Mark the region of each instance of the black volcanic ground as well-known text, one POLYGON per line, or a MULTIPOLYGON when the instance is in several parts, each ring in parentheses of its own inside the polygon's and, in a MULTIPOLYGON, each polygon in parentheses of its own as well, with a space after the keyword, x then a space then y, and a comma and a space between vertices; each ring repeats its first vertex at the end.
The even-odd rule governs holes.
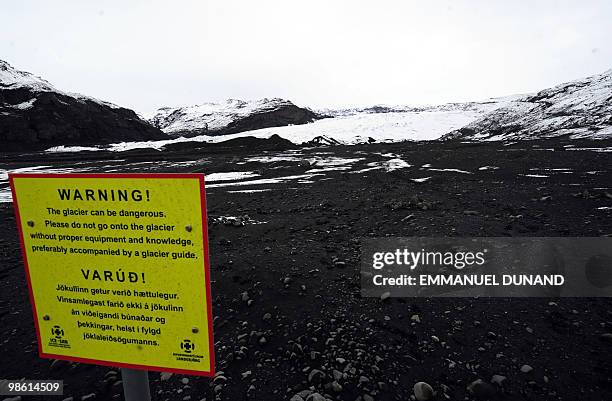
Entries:
MULTIPOLYGON (((217 370, 221 372, 216 379, 149 373, 155 400, 324 400, 410 400, 415 382, 426 381, 436 390, 436 400, 612 400, 612 343, 606 333, 612 333, 612 301, 608 299, 373 299, 360 297, 359 255, 360 238, 393 236, 612 236, 612 191, 612 153, 564 147, 610 149, 612 141, 584 142, 553 141, 511 144, 403 143, 269 151, 217 147, 116 153, 28 154, 1 154, 0 168, 8 170, 39 165, 93 172, 223 172, 250 171, 261 175, 250 180, 302 176, 277 183, 266 181, 244 186, 220 186, 217 180, 207 189, 217 370), (358 172, 395 159, 401 159, 413 166, 389 172, 380 169, 358 172), (219 216, 243 216, 244 225, 225 224, 219 216), (499 384, 490 384, 494 374, 507 377, 499 384), (248 189, 272 189, 260 192, 230 192, 248 189), (524 364, 534 368, 530 373, 520 372, 524 364), (469 172, 437 171, 431 169, 457 169, 469 172), (432 177, 423 183, 411 179, 432 177), (486 165, 500 168, 478 170, 486 165)), ((12 206, 7 202, 0 207, 0 378, 65 379, 65 397, 105 400, 122 399, 119 370, 104 367, 39 359, 12 206)))

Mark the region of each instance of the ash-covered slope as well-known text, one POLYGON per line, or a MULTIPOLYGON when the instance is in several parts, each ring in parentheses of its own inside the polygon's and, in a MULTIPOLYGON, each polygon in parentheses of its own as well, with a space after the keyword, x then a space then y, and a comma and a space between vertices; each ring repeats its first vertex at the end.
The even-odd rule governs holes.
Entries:
POLYGON ((519 139, 524 140, 566 136, 570 138, 581 138, 600 139, 612 137, 612 69, 600 74, 563 84, 541 91, 534 95, 524 97, 506 106, 492 111, 481 118, 445 136, 444 139, 507 140, 519 139))
POLYGON ((67 145, 101 143, 134 140, 161 139, 167 137, 162 132, 138 117, 134 111, 86 96, 60 91, 48 82, 27 72, 17 70, 6 62, 0 60, 0 142, 2 150, 19 150, 38 149, 58 145, 67 145))
POLYGON ((176 108, 160 108, 149 121, 155 126, 171 136, 222 135, 265 128, 309 123, 321 117, 309 109, 299 107, 289 101, 277 98, 269 99, 265 98, 255 101, 245 101, 234 99, 229 99, 223 102, 211 102, 198 105, 176 108))

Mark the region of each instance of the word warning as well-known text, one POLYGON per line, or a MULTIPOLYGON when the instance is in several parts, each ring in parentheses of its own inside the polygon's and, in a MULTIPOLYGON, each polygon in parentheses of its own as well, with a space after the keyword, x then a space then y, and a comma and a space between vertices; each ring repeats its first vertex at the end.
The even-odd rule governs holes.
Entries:
POLYGON ((41 357, 140 369, 155 370, 209 376, 214 375, 214 359, 209 265, 204 180, 203 174, 10 174, 10 181, 38 338, 39 353, 41 357))

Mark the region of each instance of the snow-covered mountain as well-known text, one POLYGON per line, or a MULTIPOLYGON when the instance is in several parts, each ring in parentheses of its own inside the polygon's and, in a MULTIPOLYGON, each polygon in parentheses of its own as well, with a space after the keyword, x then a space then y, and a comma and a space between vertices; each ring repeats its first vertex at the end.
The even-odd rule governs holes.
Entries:
POLYGON ((299 107, 287 100, 276 98, 269 99, 266 98, 254 101, 246 101, 234 99, 229 99, 223 102, 212 102, 191 106, 175 108, 162 107, 148 120, 155 126, 171 136, 222 135, 270 127, 303 124, 314 121, 320 117, 309 109, 299 107))
MULTIPOLYGON (((612 138, 612 69, 602 74, 560 85, 532 94, 493 98, 478 102, 453 103, 418 107, 381 105, 357 108, 310 110, 281 99, 263 99, 256 101, 229 100, 218 103, 207 103, 195 106, 159 109, 149 121, 169 135, 155 129, 158 137, 130 138, 139 132, 126 126, 112 145, 88 147, 89 150, 105 149, 120 150, 151 147, 159 149, 172 144, 192 141, 216 143, 243 137, 268 138, 277 135, 296 144, 347 144, 388 141, 451 139, 491 140, 502 139, 535 139, 544 137, 565 136, 576 138, 612 138)), ((127 121, 136 121, 151 129, 131 111, 87 97, 60 92, 45 81, 30 74, 16 71, 3 62, 0 77, 0 140, 9 136, 3 126, 10 116, 30 111, 30 121, 42 118, 36 106, 49 103, 77 114, 76 123, 74 119, 66 118, 66 122, 81 127, 83 118, 77 111, 84 107, 131 113, 127 121), (52 100, 45 100, 45 93, 52 94, 52 100)), ((62 133, 64 140, 57 140, 56 145, 64 145, 77 142, 74 137, 66 136, 64 127, 58 127, 52 133, 62 133)), ((111 134, 101 140, 94 137, 87 137, 88 142, 102 144, 110 142, 111 134)), ((18 129, 9 132, 27 132, 23 118, 18 129)), ((55 146, 56 151, 67 150, 66 146, 55 146)), ((49 119, 43 108, 42 119, 49 119)))
POLYGON ((329 116, 308 124, 267 128, 243 132, 231 136, 252 136, 262 138, 266 138, 276 134, 295 143, 299 144, 315 140, 320 142, 353 144, 376 141, 429 140, 437 139, 447 133, 460 128, 481 117, 487 113, 498 108, 507 106, 522 97, 509 97, 489 99, 482 102, 454 103, 432 106, 417 107, 397 106, 374 106, 366 108, 348 109, 335 109, 316 110, 317 114, 329 116))
POLYGON ((533 94, 508 96, 477 102, 453 103, 421 107, 384 105, 357 108, 306 110, 309 114, 299 123, 273 118, 275 111, 287 106, 297 107, 291 103, 280 99, 265 99, 255 102, 232 100, 222 103, 212 103, 177 109, 161 109, 151 121, 167 133, 176 136, 188 134, 197 136, 197 140, 218 142, 211 137, 221 134, 226 139, 242 136, 266 138, 276 134, 295 143, 357 143, 379 141, 453 139, 491 140, 502 139, 533 139, 557 136, 570 136, 574 138, 600 138, 612 136, 612 69, 605 73, 563 84, 533 94), (322 118, 310 123, 317 116, 322 118))
POLYGON ((571 138, 590 138, 595 139, 612 137, 612 69, 600 74, 562 84, 541 91, 531 96, 527 96, 491 112, 444 137, 445 139, 498 140, 534 139, 552 137, 567 136, 571 138))
MULTIPOLYGON (((423 107, 379 106, 363 109, 325 110, 319 112, 331 117, 322 118, 306 124, 267 128, 222 135, 198 135, 191 137, 179 137, 156 141, 125 142, 113 144, 107 147, 91 147, 86 150, 97 150, 101 148, 118 151, 140 148, 151 148, 160 149, 184 142, 203 142, 214 143, 246 137, 269 138, 275 135, 288 140, 295 144, 319 145, 352 144, 370 142, 394 142, 406 140, 435 140, 449 132, 460 128, 493 110, 514 103, 521 96, 490 99, 482 102, 457 103, 423 107), (379 112, 372 111, 375 107, 379 112)), ((84 150, 84 148, 55 147, 51 151, 71 151, 84 150)))
POLYGON ((87 96, 61 91, 45 80, 27 72, 17 70, 5 61, 0 60, 0 141, 3 150, 40 148, 55 145, 94 143, 105 143, 129 140, 161 139, 165 137, 163 133, 138 117, 133 111, 87 96))

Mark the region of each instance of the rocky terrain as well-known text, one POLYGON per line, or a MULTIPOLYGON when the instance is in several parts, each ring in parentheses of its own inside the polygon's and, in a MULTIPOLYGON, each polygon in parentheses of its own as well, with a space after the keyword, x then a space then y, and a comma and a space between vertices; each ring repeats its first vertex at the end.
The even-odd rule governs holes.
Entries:
POLYGON ((278 138, 268 141, 173 145, 164 151, 145 149, 111 152, 0 154, 0 190, 6 203, 0 204, 0 378, 64 379, 65 395, 52 400, 122 400, 121 375, 119 369, 39 359, 12 207, 6 191, 6 171, 173 172, 201 172, 206 173, 217 377, 213 379, 149 372, 153 399, 175 401, 206 400, 378 401, 389 400, 561 400, 602 401, 612 399, 612 301, 604 298, 518 299, 363 298, 360 294, 359 258, 361 240, 366 237, 407 236, 612 236, 612 140, 552 140, 509 143, 413 142, 301 148, 278 138))
POLYGON ((2 151, 44 149, 55 145, 96 144, 130 140, 162 139, 166 136, 159 130, 141 119, 131 110, 79 94, 68 93, 58 90, 48 82, 27 72, 17 70, 0 59, 0 142, 2 151))
POLYGON ((277 98, 269 99, 265 98, 255 101, 246 101, 234 99, 229 99, 224 102, 211 102, 192 106, 176 108, 161 107, 149 121, 155 126, 171 136, 223 135, 272 127, 305 124, 316 120, 321 117, 309 109, 298 107, 289 101, 277 98))
POLYGON ((481 118, 447 135, 448 139, 458 138, 476 140, 496 140, 539 139, 549 137, 566 136, 572 138, 612 138, 612 69, 600 74, 559 85, 541 91, 536 94, 518 99, 509 105, 490 112, 481 118))

